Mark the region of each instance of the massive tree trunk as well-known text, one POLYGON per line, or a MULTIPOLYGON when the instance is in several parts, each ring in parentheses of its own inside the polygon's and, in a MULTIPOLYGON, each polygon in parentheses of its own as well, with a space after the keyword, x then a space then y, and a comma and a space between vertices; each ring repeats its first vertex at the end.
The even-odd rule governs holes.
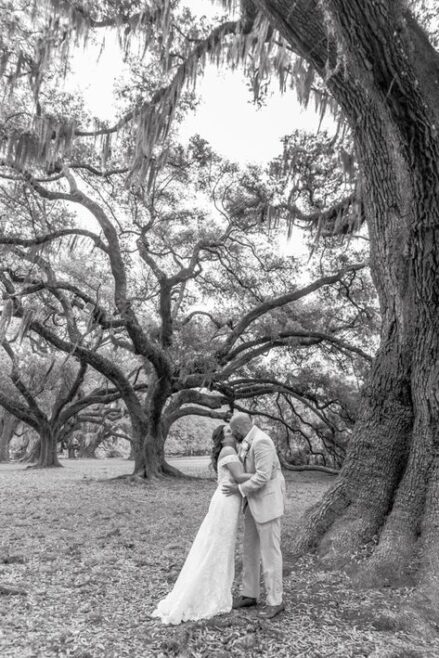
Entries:
POLYGON ((141 415, 130 410, 133 437, 134 467, 134 475, 146 480, 164 476, 172 476, 183 477, 182 473, 166 462, 164 448, 169 428, 164 416, 164 408, 166 401, 166 393, 155 390, 151 385, 151 394, 145 405, 147 411, 141 415))
POLYGON ((36 468, 57 467, 63 466, 59 463, 57 447, 59 435, 50 424, 43 424, 40 429, 39 434, 40 439, 39 443, 40 447, 38 458, 32 466, 36 468))
POLYGON ((166 462, 165 458, 164 447, 167 435, 162 422, 153 425, 149 422, 138 419, 132 420, 133 434, 134 440, 133 444, 134 460, 134 475, 146 479, 148 479, 165 476, 174 476, 181 477, 183 474, 166 462))
POLYGON ((134 467, 134 476, 147 480, 158 477, 167 476, 183 476, 182 473, 167 463, 165 459, 164 447, 169 428, 164 417, 164 410, 171 391, 171 383, 165 372, 161 377, 156 376, 150 381, 148 395, 145 401, 143 410, 140 414, 138 408, 128 407, 130 415, 133 435, 134 467))
POLYGON ((78 452, 78 458, 96 459, 96 455, 95 452, 100 442, 96 443, 96 442, 85 443, 85 442, 81 440, 78 452))
MULTIPOLYGON (((378 545, 365 571, 368 580, 392 583, 401 579, 415 549, 421 549, 421 581, 424 593, 432 591, 425 573, 436 570, 439 511, 438 483, 439 323, 439 140, 437 132, 439 117, 439 57, 422 31, 400 3, 368 0, 330 0, 324 4, 309 0, 292 3, 281 0, 255 0, 297 53, 304 55, 327 81, 327 86, 343 110, 352 130, 360 172, 360 182, 371 242, 371 268, 378 293, 383 318, 380 348, 364 389, 354 435, 342 471, 325 498, 304 517, 294 548, 299 551, 317 546, 322 556, 343 560, 360 545, 378 537, 378 545)), ((437 588, 438 568, 433 582, 437 588)))
POLYGON ((34 436, 30 437, 26 437, 20 450, 20 453, 18 457, 19 461, 26 463, 32 464, 37 462, 39 457, 40 451, 40 440, 39 436, 34 436))
POLYGON ((99 446, 104 440, 104 434, 98 431, 86 434, 82 433, 79 439, 79 443, 78 458, 89 458, 91 459, 96 458, 96 451, 99 446))
POLYGON ((0 462, 5 462, 9 461, 9 444, 20 421, 20 420, 6 410, 4 410, 1 422, 0 439, 0 462))
POLYGON ((0 435, 0 462, 8 462, 9 460, 9 445, 11 437, 6 434, 3 429, 0 435))

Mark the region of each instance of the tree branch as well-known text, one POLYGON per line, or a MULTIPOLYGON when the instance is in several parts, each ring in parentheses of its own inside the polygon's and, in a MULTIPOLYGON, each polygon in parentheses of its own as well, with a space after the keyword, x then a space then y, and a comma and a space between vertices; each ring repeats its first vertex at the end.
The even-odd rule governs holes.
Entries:
MULTIPOLYGON (((42 323, 32 318, 29 322, 29 328, 55 347, 63 352, 74 355, 82 362, 87 363, 110 380, 117 388, 129 409, 137 413, 139 417, 143 417, 143 409, 136 395, 135 390, 129 381, 115 363, 100 354, 95 350, 88 349, 76 343, 71 342, 61 338, 54 333, 42 323)), ((14 302, 14 315, 17 317, 24 317, 25 311, 18 298, 14 294, 14 287, 4 276, 3 281, 9 296, 14 302)))
MULTIPOLYGON (((40 408, 35 398, 23 381, 18 370, 14 353, 5 339, 2 343, 3 350, 5 350, 12 362, 12 370, 10 376, 11 381, 26 401, 28 405, 29 410, 27 413, 28 418, 32 417, 37 427, 42 422, 47 421, 47 417, 40 408)), ((25 407, 19 403, 11 402, 8 408, 4 405, 11 413, 15 413, 11 410, 13 405, 16 407, 16 410, 21 412, 22 419, 24 419, 23 415, 25 407)))
POLYGON ((300 289, 295 289, 291 292, 275 298, 271 298, 254 308, 241 319, 227 338, 223 346, 217 353, 219 362, 224 362, 228 354, 238 338, 243 334, 250 324, 263 315, 272 310, 298 300, 308 295, 324 286, 329 285, 338 281, 347 273, 362 269, 368 264, 365 262, 350 265, 331 275, 324 276, 310 284, 300 289))
POLYGON ((0 244, 9 245, 16 245, 25 247, 36 246, 48 243, 52 241, 69 235, 84 236, 90 238, 95 244, 95 245, 108 254, 108 248, 98 236, 92 232, 85 229, 76 229, 61 229, 52 233, 33 237, 35 238, 24 238, 13 236, 8 236, 0 235, 0 244))
POLYGON ((214 410, 196 406, 187 405, 174 413, 167 418, 167 423, 170 428, 179 418, 186 416, 192 415, 212 418, 222 420, 226 423, 229 418, 231 413, 228 410, 223 412, 215 411, 214 410))
POLYGON ((77 374, 75 379, 72 385, 65 395, 56 400, 56 402, 52 411, 51 421, 55 422, 58 420, 62 410, 65 407, 72 401, 78 392, 81 385, 83 384, 86 372, 87 372, 87 364, 81 361, 80 366, 77 374))
POLYGON ((324 211, 317 211, 307 214, 300 210, 297 205, 290 203, 282 203, 273 207, 274 211, 281 210, 286 210, 292 219, 298 219, 308 225, 320 227, 321 236, 329 237, 352 232, 353 228, 358 228, 364 223, 365 219, 362 203, 358 200, 357 193, 354 192, 324 211), (349 214, 349 212, 355 204, 358 206, 356 221, 353 221, 349 214))
POLYGON ((75 179, 65 166, 64 173, 69 183, 71 191, 70 193, 58 192, 51 192, 35 181, 30 174, 26 174, 27 179, 40 195, 53 200, 60 199, 78 204, 86 208, 95 218, 101 227, 108 244, 108 252, 115 288, 115 304, 121 316, 126 322, 126 327, 137 353, 142 355, 149 359, 159 376, 170 378, 171 372, 171 366, 164 352, 150 340, 141 327, 134 312, 131 302, 128 297, 128 286, 125 266, 122 256, 118 237, 115 228, 100 205, 84 193, 78 190, 75 179))
MULTIPOLYGON (((126 325, 126 320, 107 320, 107 313, 102 307, 98 305, 97 301, 85 293, 76 286, 67 282, 62 282, 54 280, 50 281, 41 281, 33 280, 29 286, 25 287, 21 290, 4 296, 6 298, 10 297, 17 298, 22 297, 36 293, 42 290, 47 290, 56 296, 57 290, 65 290, 71 292, 87 304, 93 307, 93 320, 104 329, 124 328, 126 325)), ((27 281, 29 277, 16 274, 10 267, 2 269, 8 273, 12 281, 19 283, 23 283, 27 281)))
POLYGON ((275 341, 277 346, 280 344, 288 345, 291 339, 298 338, 298 346, 311 345, 324 341, 332 344, 344 353, 354 353, 360 356, 368 362, 372 362, 373 357, 356 346, 349 343, 332 335, 321 332, 292 330, 281 332, 272 336, 263 336, 243 344, 237 347, 227 355, 226 363, 234 359, 241 353, 256 346, 275 341))

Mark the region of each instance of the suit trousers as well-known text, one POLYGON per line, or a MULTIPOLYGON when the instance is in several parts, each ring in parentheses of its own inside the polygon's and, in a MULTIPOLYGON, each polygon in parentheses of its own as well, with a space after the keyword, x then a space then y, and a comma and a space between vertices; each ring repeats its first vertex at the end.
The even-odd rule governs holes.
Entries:
POLYGON ((282 583, 282 555, 280 546, 281 530, 281 517, 264 523, 256 523, 247 505, 244 518, 243 563, 242 585, 241 589, 242 595, 259 599, 260 591, 260 583, 261 563, 266 595, 266 605, 279 605, 282 601, 283 590, 282 583))

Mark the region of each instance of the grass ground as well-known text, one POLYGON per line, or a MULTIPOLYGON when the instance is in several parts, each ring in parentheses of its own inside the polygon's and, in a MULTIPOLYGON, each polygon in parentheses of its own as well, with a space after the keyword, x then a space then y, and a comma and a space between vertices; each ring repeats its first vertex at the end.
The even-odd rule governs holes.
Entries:
POLYGON ((308 505, 316 501, 332 480, 324 474, 288 474, 288 509, 284 525, 285 583, 286 612, 272 622, 261 623, 250 611, 233 613, 204 622, 168 628, 148 617, 158 600, 169 590, 208 506, 215 484, 213 480, 164 481, 148 485, 104 480, 131 470, 131 464, 120 460, 65 460, 63 469, 27 471, 20 465, 0 465, 0 585, 8 585, 26 593, 13 595, 0 594, 0 657, 5 658, 123 658, 172 657, 186 658, 267 657, 324 658, 328 657, 419 658, 439 656, 439 640, 391 631, 383 620, 388 612, 397 611, 408 592, 403 590, 356 591, 345 574, 326 571, 310 556, 294 562, 288 555, 288 539, 294 532, 294 522, 308 505))

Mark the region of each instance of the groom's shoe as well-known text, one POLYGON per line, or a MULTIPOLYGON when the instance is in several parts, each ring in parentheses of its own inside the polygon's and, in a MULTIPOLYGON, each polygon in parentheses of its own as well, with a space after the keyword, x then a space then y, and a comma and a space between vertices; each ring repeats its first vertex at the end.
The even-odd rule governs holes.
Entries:
POLYGON ((262 619, 271 619, 273 618, 285 610, 285 605, 282 603, 278 605, 268 605, 258 613, 258 617, 262 619))
POLYGON ((233 600, 232 608, 235 609, 246 607, 256 606, 257 604, 257 599, 255 598, 241 595, 236 597, 233 600))

